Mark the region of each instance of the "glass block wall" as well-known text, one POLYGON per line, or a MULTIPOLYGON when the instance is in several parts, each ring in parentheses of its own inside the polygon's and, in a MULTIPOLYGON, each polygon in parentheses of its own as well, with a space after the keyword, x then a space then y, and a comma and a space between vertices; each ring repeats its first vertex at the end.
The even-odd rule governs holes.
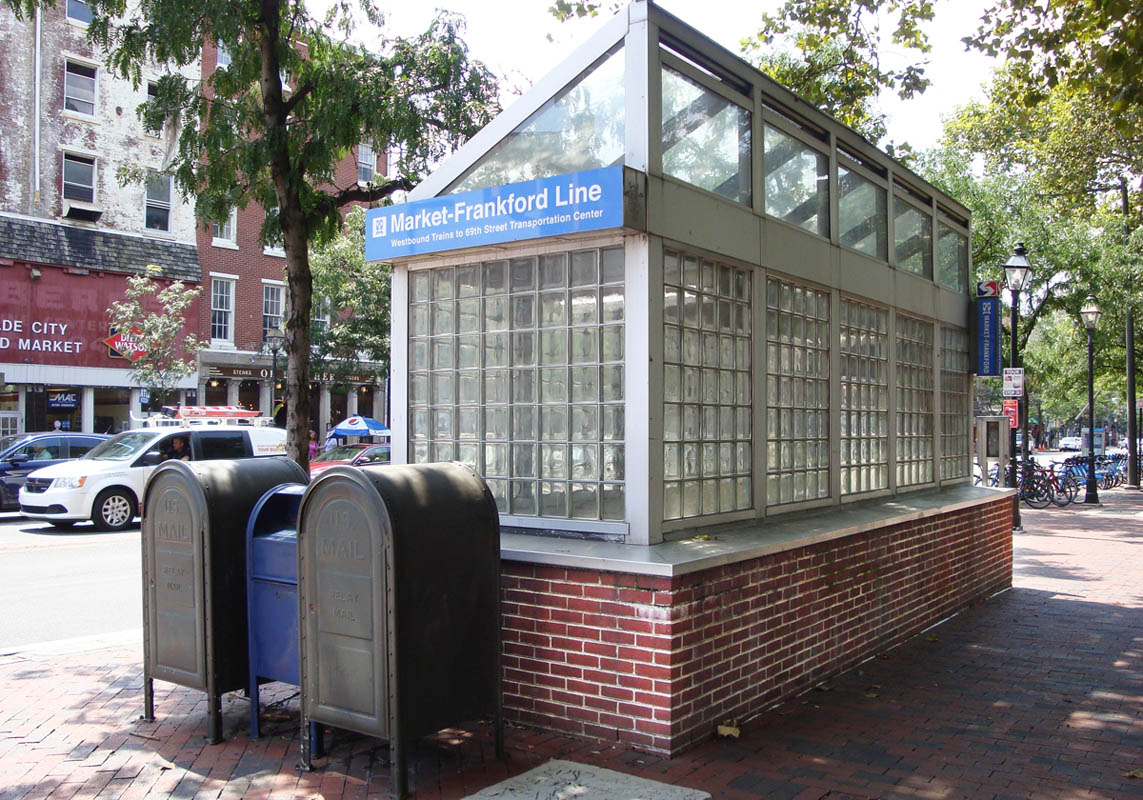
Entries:
POLYGON ((898 314, 896 322, 897 448, 897 483, 899 487, 933 482, 934 430, 933 323, 898 314))
POLYGON ((941 435, 942 442, 940 478, 947 479, 969 476, 971 469, 970 444, 971 397, 970 358, 967 332, 961 329, 942 325, 941 332, 941 435))
POLYGON ((840 463, 842 496, 888 489, 889 485, 889 423, 888 419, 889 393, 889 357, 888 312, 884 309, 843 298, 840 309, 841 387, 840 410, 841 436, 840 463))
POLYGON ((767 280, 766 303, 767 374, 766 433, 767 484, 766 501, 769 506, 829 497, 829 366, 830 326, 829 293, 771 278, 767 280))
POLYGON ((664 519, 688 518, 752 508, 751 406, 752 402, 751 323, 751 271, 667 249, 664 254, 664 340, 663 371, 664 411, 664 519))
POLYGON ((623 251, 621 247, 574 251, 410 272, 409 281, 409 463, 458 459, 484 475, 502 514, 595 520, 625 519, 623 251))

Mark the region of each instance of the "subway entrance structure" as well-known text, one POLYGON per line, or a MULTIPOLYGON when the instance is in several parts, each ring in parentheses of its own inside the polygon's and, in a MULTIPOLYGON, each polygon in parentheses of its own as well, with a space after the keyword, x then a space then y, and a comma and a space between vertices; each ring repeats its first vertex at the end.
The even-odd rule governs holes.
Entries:
POLYGON ((751 715, 904 640, 955 611, 1011 585, 1011 494, 971 486, 970 223, 968 210, 850 131, 651 2, 633 2, 416 188, 406 204, 368 211, 365 257, 392 262, 393 462, 462 461, 484 476, 501 512, 503 678, 505 715, 520 722, 672 754, 712 734, 717 724, 751 715))

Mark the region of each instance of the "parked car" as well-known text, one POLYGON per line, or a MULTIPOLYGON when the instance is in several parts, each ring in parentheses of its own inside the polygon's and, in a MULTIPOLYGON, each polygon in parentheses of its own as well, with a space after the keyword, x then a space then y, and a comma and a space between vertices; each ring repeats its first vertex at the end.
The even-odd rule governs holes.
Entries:
POLYGON ((1079 451, 1082 447, 1082 438, 1078 436, 1065 436, 1060 439, 1059 446, 1059 451, 1079 451))
POLYGON ((27 517, 46 521, 59 528, 67 528, 82 520, 91 519, 98 530, 120 530, 129 525, 138 513, 140 499, 147 480, 156 465, 171 458, 194 461, 253 457, 285 454, 287 433, 282 429, 266 427, 213 426, 198 428, 150 428, 125 431, 104 441, 80 459, 37 470, 28 476, 19 494, 20 509, 27 517), (183 440, 181 445, 174 442, 178 437, 183 440))
POLYGON ((107 439, 108 435, 89 433, 76 433, 64 431, 36 432, 10 435, 0 438, 0 510, 15 510, 19 508, 18 494, 28 474, 36 470, 82 456, 107 439))
POLYGON ((389 463, 390 455, 390 444, 348 444, 333 447, 317 455, 310 465, 310 476, 314 476, 335 465, 350 465, 357 466, 369 464, 380 464, 389 463))

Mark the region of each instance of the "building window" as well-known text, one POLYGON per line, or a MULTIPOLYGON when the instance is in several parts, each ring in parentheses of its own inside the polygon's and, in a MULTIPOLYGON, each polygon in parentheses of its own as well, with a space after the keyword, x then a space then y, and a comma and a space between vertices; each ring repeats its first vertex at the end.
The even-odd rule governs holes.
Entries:
POLYGON ((263 284, 263 300, 262 333, 264 339, 269 332, 281 332, 284 303, 284 286, 275 284, 263 284))
POLYGON ((95 116, 96 86, 96 68, 88 65, 67 61, 65 67, 64 96, 64 106, 65 110, 88 116, 95 116))
MULTIPOLYGON (((894 231, 896 262, 896 268, 922 276, 931 280, 933 276, 933 260, 932 247, 933 225, 931 214, 914 206, 898 194, 894 199, 894 231)), ((908 191, 898 186, 896 191, 903 192, 908 191)))
POLYGON ((965 292, 968 284, 968 236, 938 222, 938 257, 939 269, 938 280, 940 284, 959 293, 965 292))
POLYGON ((171 201, 171 175, 152 173, 149 178, 146 185, 145 227, 150 230, 170 232, 171 201))
POLYGON ((364 144, 358 145, 357 160, 358 183, 370 183, 373 179, 376 167, 376 155, 371 146, 364 144))
POLYGON ((767 488, 766 502, 769 507, 829 497, 829 393, 830 297, 828 293, 770 278, 767 282, 767 385, 767 488))
POLYGON ((236 243, 236 226, 237 208, 232 208, 228 217, 224 222, 220 222, 212 223, 213 235, 213 245, 225 244, 232 245, 236 243))
POLYGON ((231 56, 228 50, 221 44, 216 44, 216 68, 222 68, 229 67, 231 63, 231 56))
POLYGON ((314 299, 311 310, 311 317, 312 327, 317 330, 325 331, 329 329, 330 321, 330 309, 331 303, 329 298, 321 297, 314 299))
POLYGON ((662 74, 662 163, 663 173, 748 206, 751 202, 751 112, 674 69, 663 67, 662 74))
POLYGON ((841 439, 840 460, 841 495, 849 495, 889 489, 888 416, 889 389, 888 384, 889 360, 888 311, 844 298, 840 310, 841 383, 840 414, 841 439))
POLYGON ((667 250, 664 254, 664 339, 663 372, 664 410, 664 519, 680 519, 752 509, 751 387, 752 379, 751 338, 751 271, 667 250))
POLYGON ((971 464, 970 454, 971 368, 967 332, 962 329, 942 326, 941 331, 941 479, 963 478, 970 474, 971 464))
POLYGON ((63 159, 63 199, 90 203, 94 202, 95 194, 95 158, 69 154, 64 154, 63 159))
POLYGON ((838 171, 839 199, 839 232, 841 244, 883 261, 887 259, 887 192, 885 188, 864 177, 856 171, 839 164, 838 171))
POLYGON ((829 237, 829 157, 769 124, 764 129, 764 167, 765 213, 824 237, 829 237))
POLYGON ((896 335, 897 459, 897 486, 902 487, 931 483, 933 479, 934 433, 934 382, 933 363, 934 327, 932 323, 898 315, 896 335))
POLYGON ((625 520, 623 247, 557 253, 413 272, 409 276, 409 462, 460 460, 484 475, 501 512, 515 515, 594 520, 625 520))
POLYGON ((85 24, 89 24, 92 20, 92 12, 90 7, 85 0, 67 0, 66 5, 66 15, 69 20, 85 24))
POLYGON ((234 281, 230 279, 212 278, 211 291, 211 335, 212 343, 219 344, 233 344, 234 281))
MULTIPOLYGON (((276 234, 276 239, 272 241, 268 241, 264 243, 263 250, 263 254, 278 257, 285 257, 284 242, 280 230, 276 234)), ((278 211, 277 206, 266 210, 266 216, 277 215, 278 211)))

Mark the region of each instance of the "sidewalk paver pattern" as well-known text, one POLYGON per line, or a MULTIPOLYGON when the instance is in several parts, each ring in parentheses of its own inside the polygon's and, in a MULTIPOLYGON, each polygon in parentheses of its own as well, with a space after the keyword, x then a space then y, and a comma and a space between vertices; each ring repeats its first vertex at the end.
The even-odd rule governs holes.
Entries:
MULTIPOLYGON (((488 725, 445 731, 410 748, 410 784, 415 798, 461 798, 558 757, 736 800, 830 798, 1033 798, 1105 800, 1143 796, 1143 493, 1118 490, 1101 494, 1102 508, 1023 510, 1024 532, 1015 534, 1015 587, 843 675, 740 726, 741 738, 712 740, 670 761, 623 748, 513 727, 507 733, 508 761, 497 761, 488 725)), ((43 798, 359 798, 388 796, 389 776, 385 743, 346 733, 327 736, 328 755, 313 773, 298 773, 297 699, 293 687, 274 685, 263 693, 269 708, 261 740, 248 739, 247 701, 237 692, 224 698, 224 743, 205 745, 206 701, 202 693, 156 682, 156 722, 142 723, 142 644, 71 651, 32 648, 0 658, 0 800, 43 798)))

